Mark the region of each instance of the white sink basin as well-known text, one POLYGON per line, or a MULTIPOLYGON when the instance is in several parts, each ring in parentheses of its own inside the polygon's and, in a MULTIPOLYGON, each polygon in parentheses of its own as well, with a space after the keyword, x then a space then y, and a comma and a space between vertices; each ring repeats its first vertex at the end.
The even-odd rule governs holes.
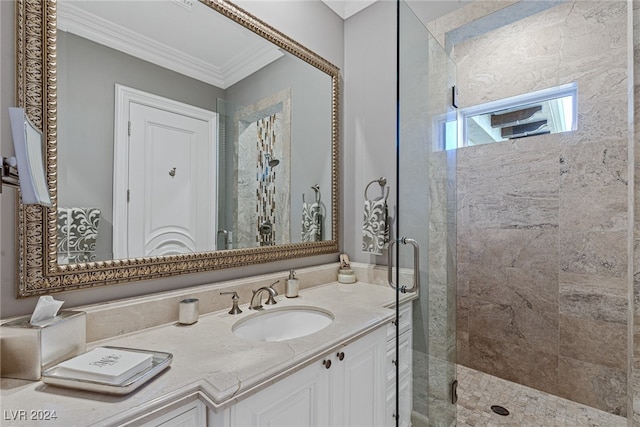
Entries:
POLYGON ((303 337, 319 331, 329 325, 333 320, 333 316, 330 312, 314 307, 285 307, 283 308, 272 308, 258 313, 237 322, 232 326, 232 332, 238 337, 250 340, 270 342, 275 342, 303 337))

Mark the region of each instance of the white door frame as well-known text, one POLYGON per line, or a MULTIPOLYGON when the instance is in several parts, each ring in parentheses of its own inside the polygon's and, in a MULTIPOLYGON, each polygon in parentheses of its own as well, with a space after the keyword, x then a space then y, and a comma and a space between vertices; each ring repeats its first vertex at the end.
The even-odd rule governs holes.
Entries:
POLYGON ((114 150, 113 203, 113 253, 114 259, 128 258, 128 242, 127 227, 128 219, 127 210, 128 206, 127 191, 129 187, 128 178, 129 150, 129 130, 130 104, 134 103, 183 115, 207 122, 210 130, 211 158, 210 168, 206 172, 207 176, 203 177, 213 183, 211 187, 210 211, 211 215, 213 235, 211 240, 213 244, 210 250, 215 250, 215 226, 217 195, 217 183, 215 179, 217 168, 217 140, 216 135, 217 113, 118 84, 115 84, 114 150))

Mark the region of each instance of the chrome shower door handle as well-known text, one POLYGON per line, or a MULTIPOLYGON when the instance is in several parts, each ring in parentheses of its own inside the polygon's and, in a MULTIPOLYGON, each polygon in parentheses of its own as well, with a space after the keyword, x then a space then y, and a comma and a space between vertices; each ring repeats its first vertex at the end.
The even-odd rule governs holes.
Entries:
POLYGON ((390 242, 388 248, 388 282, 390 287, 395 290, 396 289, 403 293, 410 292, 417 292, 419 288, 419 246, 416 240, 410 238, 402 237, 400 239, 390 242), (413 276, 414 274, 413 282, 413 286, 410 288, 403 286, 399 288, 393 281, 393 246, 398 242, 405 244, 411 244, 413 247, 413 276))
POLYGON ((228 231, 224 229, 220 229, 217 233, 217 242, 218 248, 216 249, 228 249, 228 243, 229 245, 228 236, 228 231), (222 246, 220 243, 220 235, 224 236, 223 237, 222 246))

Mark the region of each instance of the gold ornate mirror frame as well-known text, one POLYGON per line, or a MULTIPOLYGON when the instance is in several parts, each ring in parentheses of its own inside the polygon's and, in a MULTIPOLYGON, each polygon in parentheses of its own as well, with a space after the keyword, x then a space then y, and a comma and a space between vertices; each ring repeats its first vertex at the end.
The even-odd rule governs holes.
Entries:
POLYGON ((339 69, 329 62, 267 24, 226 0, 200 0, 206 5, 329 75, 332 81, 332 209, 331 240, 309 243, 298 243, 274 246, 156 257, 114 260, 78 264, 58 265, 57 260, 57 114, 56 39, 56 0, 17 0, 16 16, 17 86, 17 104, 24 108, 31 120, 42 130, 45 137, 45 165, 50 193, 54 206, 48 209, 35 205, 24 205, 18 200, 17 206, 18 298, 156 278, 235 267, 338 252, 339 231, 338 226, 339 198, 339 155, 338 148, 339 128, 339 69))

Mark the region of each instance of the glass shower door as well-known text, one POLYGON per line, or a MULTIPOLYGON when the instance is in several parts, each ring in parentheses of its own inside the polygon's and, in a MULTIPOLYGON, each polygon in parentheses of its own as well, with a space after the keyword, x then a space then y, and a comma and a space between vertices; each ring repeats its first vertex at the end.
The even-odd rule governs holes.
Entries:
POLYGON ((218 130, 217 142, 218 152, 218 167, 217 171, 218 187, 218 199, 216 250, 233 249, 236 235, 236 218, 238 214, 236 179, 237 163, 237 154, 234 118, 239 107, 228 101, 217 98, 218 130))
POLYGON ((442 47, 404 1, 399 1, 398 6, 398 188, 398 236, 415 240, 420 248, 419 265, 414 268, 414 254, 410 245, 396 245, 397 261, 396 283, 402 286, 403 276, 419 275, 420 284, 419 297, 412 302, 413 327, 411 347, 412 357, 412 386, 410 420, 400 411, 399 425, 426 426, 454 426, 456 422, 455 387, 456 369, 456 344, 455 321, 456 297, 456 257, 455 150, 457 135, 456 115, 452 97, 455 80, 455 66, 442 47))

